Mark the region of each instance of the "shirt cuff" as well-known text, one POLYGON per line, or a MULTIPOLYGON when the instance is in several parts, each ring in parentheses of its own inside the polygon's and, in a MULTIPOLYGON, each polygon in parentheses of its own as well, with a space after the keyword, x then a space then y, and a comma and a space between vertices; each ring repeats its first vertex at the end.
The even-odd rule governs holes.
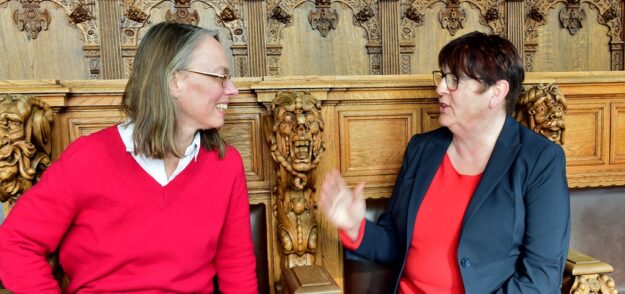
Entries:
POLYGON ((356 241, 352 241, 348 235, 342 230, 339 230, 339 234, 343 247, 344 247, 349 250, 355 250, 359 247, 362 242, 364 236, 364 232, 366 223, 366 219, 364 217, 361 222, 359 230, 358 237, 356 241))

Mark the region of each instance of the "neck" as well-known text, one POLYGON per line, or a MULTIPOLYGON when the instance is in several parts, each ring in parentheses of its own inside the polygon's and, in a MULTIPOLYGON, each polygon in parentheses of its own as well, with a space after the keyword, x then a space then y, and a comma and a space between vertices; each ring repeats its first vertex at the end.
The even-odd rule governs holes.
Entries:
POLYGON ((453 131, 452 129, 453 137, 452 142, 448 150, 454 157, 458 157, 472 161, 488 161, 505 122, 506 116, 504 114, 480 122, 470 129, 466 129, 458 131, 453 131))

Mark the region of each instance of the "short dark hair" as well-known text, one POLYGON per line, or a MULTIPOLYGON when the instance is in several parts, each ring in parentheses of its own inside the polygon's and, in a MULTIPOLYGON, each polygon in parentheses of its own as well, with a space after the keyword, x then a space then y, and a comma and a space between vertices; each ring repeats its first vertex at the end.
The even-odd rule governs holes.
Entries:
POLYGON ((506 97, 506 110, 508 114, 512 114, 521 91, 524 78, 524 70, 522 65, 521 58, 513 44, 508 40, 497 35, 490 35, 475 31, 459 37, 453 40, 443 47, 440 52, 438 58, 438 64, 440 68, 447 67, 449 71, 457 76, 467 76, 481 82, 484 87, 490 87, 500 80, 506 80, 509 84, 509 91, 506 97))

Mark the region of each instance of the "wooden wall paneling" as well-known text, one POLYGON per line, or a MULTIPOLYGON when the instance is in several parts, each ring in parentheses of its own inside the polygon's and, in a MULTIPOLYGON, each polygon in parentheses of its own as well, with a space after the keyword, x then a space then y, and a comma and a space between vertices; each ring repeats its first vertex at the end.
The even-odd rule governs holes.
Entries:
POLYGON ((380 0, 380 24, 382 40, 382 73, 386 75, 399 74, 401 73, 400 53, 399 34, 398 30, 400 21, 399 0, 380 0))
MULTIPOLYGON (((321 112, 324 123, 323 138, 325 148, 324 157, 319 164, 314 173, 315 185, 316 190, 320 191, 322 180, 325 174, 339 166, 339 148, 340 142, 338 124, 337 105, 337 101, 330 100, 326 100, 327 96, 319 95, 315 97, 322 102, 321 112)), ((317 263, 325 268, 338 285, 343 289, 343 250, 339 240, 338 233, 336 227, 328 221, 322 213, 317 209, 319 248, 317 256, 317 263)), ((319 196, 317 192, 315 196, 317 202, 319 196)))
POLYGON ((403 157, 403 152, 411 137, 416 133, 419 126, 421 114, 417 105, 413 104, 398 105, 384 102, 386 103, 366 105, 344 105, 337 107, 340 145, 340 171, 348 183, 356 184, 361 181, 366 181, 368 186, 383 185, 392 185, 401 165, 403 157))
POLYGON ((289 76, 314 75, 353 74, 359 75, 369 74, 369 60, 366 49, 367 40, 365 30, 359 26, 355 26, 351 8, 342 2, 334 2, 327 8, 316 8, 313 2, 303 2, 293 10, 293 25, 282 29, 283 37, 281 41, 282 48, 279 60, 279 74, 289 76), (326 31, 311 27, 311 18, 318 9, 332 10, 337 16, 337 20, 333 25, 334 29, 326 31))
MULTIPOLYGON (((426 1, 415 1, 412 5, 413 9, 422 15, 420 24, 418 24, 411 20, 404 20, 403 23, 402 33, 410 30, 414 35, 415 47, 411 62, 412 74, 420 74, 431 73, 432 70, 438 69, 438 53, 443 46, 453 39, 461 35, 474 31, 479 31, 488 33, 492 33, 492 28, 480 23, 481 14, 480 9, 466 2, 461 2, 458 8, 464 11, 462 26, 455 30, 448 25, 447 29, 442 27, 438 14, 448 10, 447 6, 442 2, 426 1), (450 31, 454 32, 453 36, 450 31)), ((408 38, 403 35, 402 40, 408 38)), ((459 19, 456 25, 460 25, 459 19)))
POLYGON ((125 77, 122 59, 121 44, 121 31, 119 25, 121 18, 121 8, 117 0, 98 0, 99 12, 99 22, 101 33, 100 32, 101 42, 101 79, 120 79, 125 77))
POLYGON ((122 22, 122 52, 124 68, 124 73, 128 76, 138 46, 143 36, 152 25, 165 21, 174 21, 193 24, 218 31, 219 38, 226 52, 231 71, 234 76, 241 77, 249 76, 247 38, 247 31, 242 15, 244 15, 244 7, 242 2, 231 3, 226 1, 214 0, 209 1, 191 0, 141 0, 139 1, 126 1, 120 4, 125 12, 122 22))
POLYGON ((438 119, 439 117, 439 107, 430 106, 429 107, 425 107, 421 109, 422 115, 422 132, 426 132, 434 130, 440 127, 440 124, 438 119))
POLYGON ((610 130, 611 134, 610 147, 610 164, 625 164, 625 103, 625 99, 621 99, 621 102, 615 102, 611 104, 611 121, 610 125, 613 126, 610 130))
POLYGON ((86 1, 89 5, 80 6, 78 1, 30 1, 34 3, 13 1, 5 2, 0 1, 0 49, 5 54, 0 61, 0 79, 86 79, 99 77, 99 31, 97 23, 92 17, 97 14, 97 6, 90 1, 86 1), (79 7, 83 7, 85 12, 81 18, 72 13, 79 7), (14 21, 14 14, 26 24, 23 28, 14 21), (43 26, 41 31, 34 29, 39 25, 43 26))
POLYGON ((603 165, 607 164, 608 156, 607 152, 608 134, 605 126, 609 124, 609 112, 607 100, 602 103, 581 103, 571 99, 567 99, 567 110, 565 118, 565 125, 566 125, 564 149, 567 156, 567 162, 570 166, 581 165, 603 165))
POLYGON ((267 197, 270 191, 270 183, 267 174, 267 169, 268 157, 266 154, 266 148, 258 148, 265 145, 262 136, 262 117, 265 113, 258 107, 251 107, 231 105, 227 114, 224 125, 220 132, 226 141, 236 147, 241 154, 246 172, 246 178, 248 182, 248 188, 252 197, 260 196, 267 197))
POLYGON ((623 44, 622 17, 618 13, 622 0, 574 1, 567 2, 540 0, 525 0, 525 5, 528 10, 525 26, 525 39, 524 58, 526 71, 581 71, 604 70, 623 70, 623 44), (554 61, 555 57, 561 57, 554 61), (560 54, 564 52, 569 54, 560 54))
POLYGON ((343 0, 339 1, 321 0, 314 3, 302 1, 292 1, 270 0, 267 4, 267 61, 269 68, 269 75, 297 75, 380 74, 381 52, 379 46, 381 47, 380 30, 376 16, 378 1, 353 0, 343 0))

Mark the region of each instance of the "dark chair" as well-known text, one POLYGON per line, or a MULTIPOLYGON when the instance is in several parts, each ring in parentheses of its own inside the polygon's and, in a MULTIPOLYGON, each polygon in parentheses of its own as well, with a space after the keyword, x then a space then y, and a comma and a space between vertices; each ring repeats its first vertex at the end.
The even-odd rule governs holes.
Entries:
MULTIPOLYGON (((346 294, 363 294, 392 293, 394 286, 394 270, 392 265, 382 265, 374 262, 368 261, 358 256, 347 250, 344 250, 344 289, 346 294)), ((366 199, 366 218, 371 221, 376 221, 386 209, 389 198, 381 198, 377 199, 366 199)))

